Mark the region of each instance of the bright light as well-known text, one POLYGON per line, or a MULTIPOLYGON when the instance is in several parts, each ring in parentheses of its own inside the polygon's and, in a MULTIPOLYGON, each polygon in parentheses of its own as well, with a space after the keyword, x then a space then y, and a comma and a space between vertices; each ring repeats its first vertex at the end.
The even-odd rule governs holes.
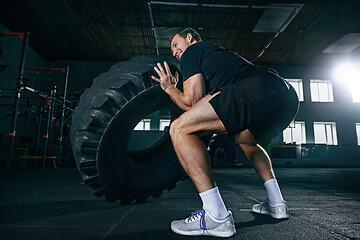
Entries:
POLYGON ((356 102, 360 102, 360 64, 357 64, 349 62, 343 62, 343 63, 339 65, 335 68, 333 73, 334 77, 334 79, 345 85, 349 88, 352 93, 353 101, 356 102))
POLYGON ((351 89, 352 92, 353 102, 360 102, 360 79, 356 80, 358 81, 354 81, 351 89))

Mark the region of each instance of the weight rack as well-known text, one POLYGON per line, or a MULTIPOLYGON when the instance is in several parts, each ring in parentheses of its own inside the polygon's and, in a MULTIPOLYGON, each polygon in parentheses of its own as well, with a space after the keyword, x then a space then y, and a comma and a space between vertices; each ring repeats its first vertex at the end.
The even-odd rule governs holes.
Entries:
MULTIPOLYGON (((47 155, 49 134, 50 134, 55 101, 59 101, 62 103, 61 110, 61 115, 60 134, 58 139, 59 143, 57 158, 57 164, 52 157, 55 169, 60 163, 60 159, 62 158, 63 140, 63 128, 65 113, 65 109, 74 110, 66 106, 66 102, 67 103, 71 102, 66 99, 67 97, 68 80, 69 70, 69 65, 64 68, 43 68, 25 67, 26 54, 29 38, 29 31, 23 32, 0 32, 0 36, 15 36, 20 37, 23 41, 21 55, 21 59, 18 73, 14 106, 14 109, 11 123, 11 127, 9 135, 10 139, 9 155, 5 165, 5 170, 10 171, 11 167, 11 163, 13 158, 16 139, 17 133, 17 122, 19 113, 19 109, 21 94, 22 91, 25 90, 29 91, 35 94, 48 99, 49 101, 49 108, 48 112, 47 125, 45 137, 44 149, 42 159, 42 168, 45 169, 45 162, 48 157, 47 155), (32 71, 30 70, 43 71, 41 70, 50 71, 61 71, 64 75, 64 90, 62 98, 58 99, 56 97, 56 87, 52 89, 50 95, 49 95, 31 87, 27 86, 24 76, 24 71, 32 71)), ((39 156, 33 156, 37 158, 39 156)))

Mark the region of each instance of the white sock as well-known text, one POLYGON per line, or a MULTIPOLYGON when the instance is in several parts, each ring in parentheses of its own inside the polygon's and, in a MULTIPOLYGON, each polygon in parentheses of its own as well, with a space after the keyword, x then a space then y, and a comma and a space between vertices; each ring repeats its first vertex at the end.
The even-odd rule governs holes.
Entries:
POLYGON ((227 217, 229 214, 226 208, 219 191, 218 187, 216 187, 201 193, 199 193, 203 203, 203 209, 205 210, 213 216, 220 219, 227 217))
POLYGON ((278 183, 276 179, 271 179, 267 181, 264 184, 267 194, 268 200, 271 202, 269 203, 275 204, 282 203, 284 200, 281 193, 278 183))

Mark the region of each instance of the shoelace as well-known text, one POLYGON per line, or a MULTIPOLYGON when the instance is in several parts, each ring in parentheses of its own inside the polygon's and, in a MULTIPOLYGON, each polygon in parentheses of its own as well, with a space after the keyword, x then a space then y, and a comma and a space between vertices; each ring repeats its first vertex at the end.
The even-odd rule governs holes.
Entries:
POLYGON ((267 202, 269 201, 267 199, 265 200, 261 203, 260 214, 262 211, 263 207, 266 203, 267 202))
POLYGON ((203 209, 201 210, 196 210, 196 211, 191 213, 192 215, 188 218, 188 222, 195 220, 200 216, 200 228, 204 230, 206 230, 205 212, 205 210, 203 209))

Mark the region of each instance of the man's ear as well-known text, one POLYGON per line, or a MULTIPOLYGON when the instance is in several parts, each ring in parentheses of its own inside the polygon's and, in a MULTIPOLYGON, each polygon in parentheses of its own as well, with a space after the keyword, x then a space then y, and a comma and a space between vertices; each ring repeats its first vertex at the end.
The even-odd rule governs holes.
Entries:
POLYGON ((191 44, 194 40, 194 39, 191 33, 188 33, 187 36, 187 38, 191 44))

